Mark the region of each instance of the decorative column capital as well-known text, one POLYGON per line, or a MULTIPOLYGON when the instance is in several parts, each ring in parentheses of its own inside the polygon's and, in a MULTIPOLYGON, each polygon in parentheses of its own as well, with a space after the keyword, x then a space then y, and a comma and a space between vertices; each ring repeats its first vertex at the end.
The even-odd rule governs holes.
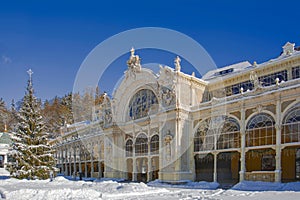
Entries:
POLYGON ((283 128, 282 127, 281 125, 276 123, 275 125, 275 129, 279 131, 283 128))

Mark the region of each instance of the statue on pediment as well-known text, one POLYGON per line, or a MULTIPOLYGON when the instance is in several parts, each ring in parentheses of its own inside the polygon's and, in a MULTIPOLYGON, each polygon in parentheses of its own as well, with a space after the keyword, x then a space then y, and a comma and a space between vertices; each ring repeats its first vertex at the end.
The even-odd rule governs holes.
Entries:
POLYGON ((131 75, 135 76, 135 72, 136 73, 141 71, 141 58, 137 55, 135 55, 135 51, 133 47, 130 51, 131 53, 131 55, 128 61, 127 60, 128 69, 131 75))
POLYGON ((181 68, 181 63, 180 65, 181 61, 181 60, 179 56, 177 56, 174 61, 175 67, 175 71, 180 72, 181 68))

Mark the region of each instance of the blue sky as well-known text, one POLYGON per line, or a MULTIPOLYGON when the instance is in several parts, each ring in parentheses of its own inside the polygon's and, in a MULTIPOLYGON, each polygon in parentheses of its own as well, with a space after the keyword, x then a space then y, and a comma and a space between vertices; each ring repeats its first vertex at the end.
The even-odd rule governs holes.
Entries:
MULTIPOLYGON (((0 8, 0 94, 10 105, 11 99, 20 100, 24 94, 28 76, 26 72, 30 67, 34 72, 34 85, 37 96, 43 99, 51 99, 56 95, 61 96, 71 91, 77 71, 87 54, 97 45, 109 37, 126 30, 141 27, 162 27, 172 29, 183 33, 191 37, 201 44, 211 56, 219 67, 246 60, 262 62, 278 56, 281 51, 281 47, 288 41, 294 42, 300 46, 300 28, 299 24, 300 14, 298 1, 261 1, 257 0, 245 1, 204 1, 188 0, 158 1, 154 0, 148 1, 54 1, 14 1, 2 0, 0 8)), ((121 57, 118 66, 118 73, 114 73, 114 70, 109 70, 105 81, 100 85, 100 89, 110 92, 116 76, 122 73, 127 67, 125 62, 129 54, 121 57)), ((164 61, 164 55, 156 52, 140 52, 144 62, 162 62, 172 66, 173 60, 166 56, 164 61)))

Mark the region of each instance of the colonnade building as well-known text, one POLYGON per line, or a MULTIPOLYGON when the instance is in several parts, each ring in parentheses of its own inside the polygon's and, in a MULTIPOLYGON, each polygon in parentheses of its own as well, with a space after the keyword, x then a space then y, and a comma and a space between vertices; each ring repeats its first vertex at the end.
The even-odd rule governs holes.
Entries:
POLYGON ((288 42, 283 47, 283 51, 279 57, 260 64, 256 63, 243 62, 210 71, 201 78, 181 72, 180 59, 175 58, 175 69, 162 65, 158 74, 141 66, 140 59, 133 50, 127 63, 128 68, 123 79, 110 99, 106 94, 99 110, 99 118, 92 122, 88 123, 75 124, 65 128, 61 136, 52 141, 56 151, 57 166, 64 175, 71 175, 75 172, 81 172, 87 177, 95 177, 120 178, 132 181, 149 181, 157 179, 168 182, 179 182, 185 180, 199 181, 230 182, 234 183, 245 180, 279 182, 295 181, 300 179, 300 55, 294 44, 288 42))

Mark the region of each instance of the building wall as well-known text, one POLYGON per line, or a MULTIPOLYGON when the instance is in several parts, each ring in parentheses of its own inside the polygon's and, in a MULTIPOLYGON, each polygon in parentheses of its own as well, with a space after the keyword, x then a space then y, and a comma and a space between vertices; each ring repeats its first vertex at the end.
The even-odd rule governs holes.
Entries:
MULTIPOLYGON (((281 57, 259 65, 253 64, 239 73, 235 73, 205 81, 172 69, 168 67, 161 67, 159 75, 155 75, 151 70, 141 68, 138 72, 127 71, 125 77, 114 94, 112 100, 108 99, 112 115, 112 120, 97 122, 91 126, 96 128, 83 130, 79 139, 79 133, 73 132, 62 137, 63 142, 55 140, 59 161, 62 171, 66 174, 71 174, 74 162, 82 166, 80 170, 87 174, 101 177, 103 170, 105 177, 148 181, 155 177, 150 169, 155 168, 155 172, 160 180, 171 182, 185 180, 197 180, 208 179, 212 181, 221 181, 220 176, 224 176, 224 181, 229 178, 221 173, 220 166, 229 171, 231 180, 259 180, 268 181, 295 180, 295 155, 286 154, 287 149, 293 147, 295 151, 300 145, 300 128, 296 131, 294 139, 289 138, 292 133, 287 131, 283 119, 300 103, 300 82, 299 77, 295 77, 295 67, 300 66, 300 53, 291 56, 281 57), (131 100, 137 92, 143 90, 151 90, 157 98, 160 107, 157 113, 150 113, 142 118, 132 118, 128 111, 131 100), (136 154, 134 146, 142 134, 148 141, 148 153, 141 155, 136 154), (159 138, 159 153, 154 155, 149 151, 151 137, 157 134, 159 138), (274 158, 275 170, 264 170, 262 159, 271 154, 274 158), (239 90, 235 93, 227 91, 233 86, 242 85, 251 79, 253 87, 247 91, 239 90), (195 144, 197 132, 204 127, 205 131, 201 130, 201 134, 206 134, 199 148, 195 144), (124 150, 129 139, 133 141, 133 151, 131 156, 127 156, 124 150), (225 130, 227 121, 237 124, 236 130, 225 130), (286 78, 274 81, 278 73, 283 71, 286 78), (210 161, 206 163, 196 159, 210 155, 210 161), (224 154, 231 155, 228 161, 220 159, 224 154), (264 116, 264 120, 269 119, 270 125, 258 120, 264 116), (250 127, 251 122, 256 123, 257 127, 250 127), (262 81, 270 80, 265 86, 262 81), (104 161, 104 169, 101 166, 104 161), (258 85, 253 84, 256 80, 258 85), (94 173, 97 168, 98 174, 94 173)), ((202 136, 197 136, 198 142, 202 136)))

